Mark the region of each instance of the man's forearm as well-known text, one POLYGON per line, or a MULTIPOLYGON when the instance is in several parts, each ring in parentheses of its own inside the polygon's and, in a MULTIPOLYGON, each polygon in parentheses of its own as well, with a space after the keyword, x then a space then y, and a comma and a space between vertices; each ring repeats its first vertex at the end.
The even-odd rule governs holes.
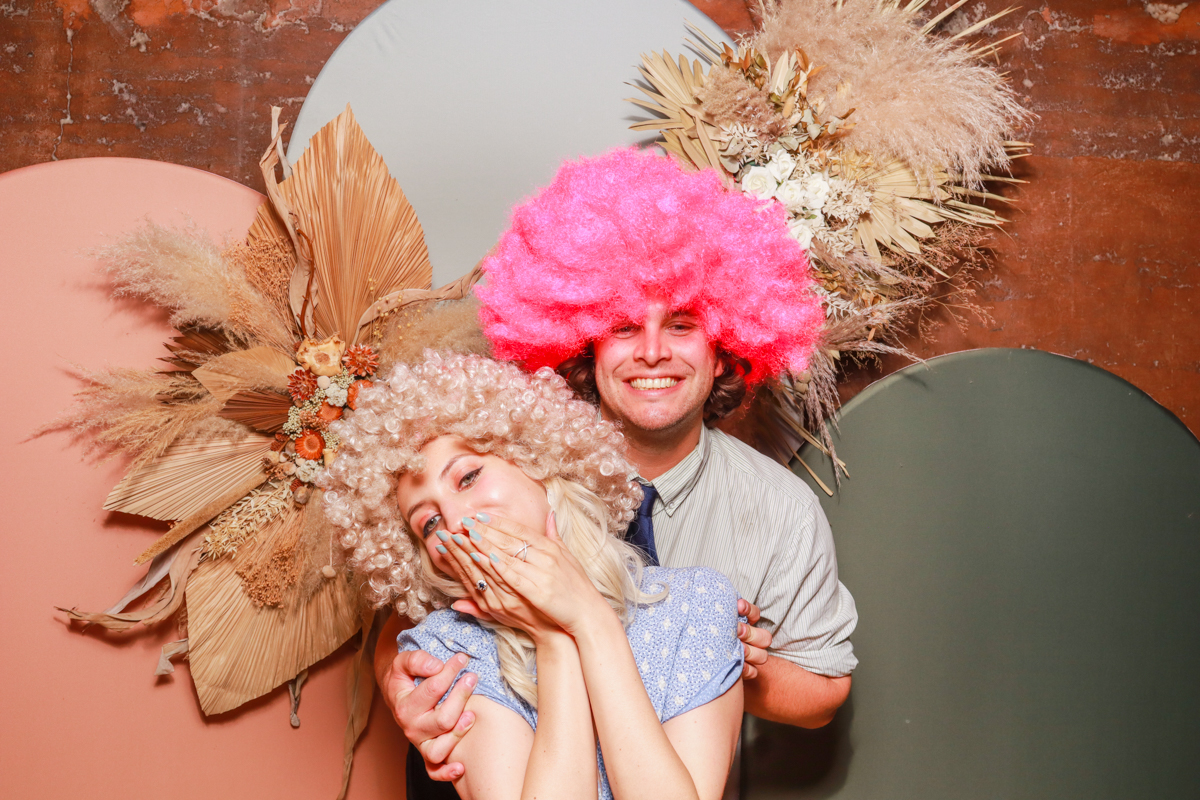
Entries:
POLYGON ((397 637, 407 626, 403 623, 408 622, 395 613, 391 613, 383 625, 378 638, 375 651, 373 664, 377 685, 383 687, 387 685, 386 679, 398 652, 397 637))
POLYGON ((851 686, 851 677, 830 678, 810 672, 797 665, 776 656, 770 656, 759 669, 758 678, 745 681, 745 711, 763 719, 806 728, 819 728, 829 723, 837 710, 846 700, 851 686))

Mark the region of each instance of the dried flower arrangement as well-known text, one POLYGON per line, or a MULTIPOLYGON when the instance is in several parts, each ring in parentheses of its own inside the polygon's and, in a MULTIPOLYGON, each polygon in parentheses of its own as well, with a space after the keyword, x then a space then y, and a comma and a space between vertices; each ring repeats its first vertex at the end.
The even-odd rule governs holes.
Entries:
POLYGON ((785 206, 794 238, 808 251, 828 318, 822 344, 805 374, 783 376, 755 399, 755 413, 734 423, 735 432, 786 461, 803 440, 832 455, 829 423, 838 406, 837 383, 841 356, 872 359, 886 353, 908 354, 896 337, 921 309, 965 288, 967 307, 972 306, 963 279, 979 263, 985 232, 1004 221, 988 203, 1006 199, 985 189, 988 182, 1020 183, 1001 173, 1030 146, 1006 138, 1029 119, 998 71, 983 62, 1005 41, 969 46, 965 40, 1008 12, 981 20, 948 37, 935 32, 940 23, 970 0, 960 0, 929 20, 919 17, 929 0, 777 0, 763 4, 763 27, 734 49, 693 29, 703 61, 657 54, 643 55, 641 91, 649 98, 630 100, 657 115, 631 127, 662 132, 661 147, 690 167, 717 169, 729 187, 785 206))
POLYGON ((480 349, 477 341, 446 333, 437 315, 459 320, 479 270, 436 292, 421 226, 400 188, 347 109, 318 133, 293 169, 282 162, 277 108, 273 141, 261 163, 269 192, 245 240, 223 250, 196 229, 173 230, 149 224, 101 252, 118 294, 138 296, 166 309, 179 334, 167 343, 169 368, 152 370, 117 369, 88 374, 76 408, 62 421, 92 435, 96 444, 133 458, 131 468, 107 498, 104 508, 169 521, 171 528, 136 560, 150 563, 148 573, 120 601, 101 613, 63 609, 71 619, 119 631, 176 617, 183 638, 164 647, 157 674, 174 671, 170 659, 186 655, 204 714, 223 713, 290 681, 294 710, 307 668, 362 631, 364 644, 355 660, 344 777, 347 781, 353 745, 365 725, 373 686, 368 639, 375 613, 363 605, 321 508, 322 492, 313 482, 336 456, 339 442, 328 424, 353 410, 378 371, 429 346, 480 349), (290 176, 279 183, 275 170, 281 165, 290 176))

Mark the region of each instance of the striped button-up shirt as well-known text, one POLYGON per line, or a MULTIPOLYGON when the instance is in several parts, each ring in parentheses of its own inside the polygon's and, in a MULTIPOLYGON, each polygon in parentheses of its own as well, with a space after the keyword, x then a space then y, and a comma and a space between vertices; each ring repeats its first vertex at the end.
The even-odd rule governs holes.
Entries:
POLYGON ((709 566, 727 575, 740 595, 761 608, 761 624, 774 635, 770 652, 821 676, 838 677, 848 675, 857 663, 849 638, 857 623, 855 604, 848 590, 839 582, 833 540, 826 516, 812 490, 782 465, 731 436, 704 427, 697 448, 674 467, 652 482, 659 495, 652 512, 656 548, 662 565, 672 567, 709 566))

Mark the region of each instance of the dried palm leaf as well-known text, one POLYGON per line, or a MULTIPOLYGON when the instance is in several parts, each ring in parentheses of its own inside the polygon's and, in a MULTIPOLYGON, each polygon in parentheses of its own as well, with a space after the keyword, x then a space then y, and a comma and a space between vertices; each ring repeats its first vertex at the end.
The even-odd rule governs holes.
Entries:
POLYGON ((357 593, 342 573, 331 579, 302 606, 291 609, 258 606, 246 595, 233 560, 222 559, 202 562, 188 584, 186 598, 189 619, 190 669, 204 714, 211 715, 228 711, 277 687, 337 649, 358 630, 360 623, 357 593))
POLYGON ((241 440, 198 441, 180 441, 170 446, 158 457, 127 474, 110 493, 103 509, 142 515, 161 520, 180 520, 191 516, 209 504, 214 496, 221 496, 230 489, 256 477, 259 484, 264 480, 262 460, 269 451, 273 438, 251 433, 241 440))
POLYGON ((359 321, 358 330, 361 331, 379 318, 400 310, 412 304, 459 300, 468 296, 472 287, 482 278, 482 259, 472 271, 460 278, 436 290, 418 289, 404 289, 390 293, 371 305, 363 314, 359 321))
POLYGON ((373 661, 378 632, 375 628, 376 613, 364 605, 360 626, 364 641, 352 661, 347 700, 349 715, 344 737, 343 781, 336 800, 344 800, 349 784, 355 747, 365 728, 369 718, 375 687, 375 677, 373 673, 373 661))
POLYGON ((140 564, 156 557, 207 523, 223 511, 257 487, 262 479, 263 475, 248 475, 239 483, 231 485, 228 490, 221 494, 213 496, 204 506, 190 516, 180 520, 172 526, 170 530, 135 559, 135 564, 140 564))
POLYGON ((214 357, 236 349, 236 344, 220 331, 206 328, 187 327, 163 345, 172 353, 172 357, 160 359, 189 372, 214 357))
POLYGON ((148 626, 167 618, 179 609, 184 600, 186 583, 200 561, 203 538, 201 532, 196 532, 168 551, 155 558, 144 577, 118 602, 103 612, 95 613, 78 612, 72 609, 58 608, 74 620, 100 625, 111 630, 126 630, 139 623, 148 626), (158 597, 143 608, 135 611, 125 611, 126 607, 157 586, 162 586, 158 597))
POLYGON ((261 346, 229 353, 212 359, 191 374, 222 404, 239 391, 258 389, 273 389, 284 393, 287 389, 287 378, 297 367, 295 360, 273 348, 261 346))
POLYGON ((292 407, 292 402, 289 397, 279 393, 250 390, 243 390, 228 399, 220 412, 221 417, 247 426, 255 430, 266 433, 278 432, 287 421, 289 411, 292 407))
MULTIPOLYGON (((369 307, 384 296, 403 289, 430 290, 432 273, 422 229, 410 204, 348 109, 313 136, 305 153, 293 167, 291 177, 275 185, 273 167, 266 174, 272 202, 300 257, 293 278, 293 309, 306 332, 319 338, 339 334, 351 344, 358 340, 360 322, 369 307), (313 330, 308 330, 306 303, 296 307, 296 291, 300 286, 307 301, 317 298, 312 311, 313 330), (312 274, 308 273, 305 262, 311 253, 312 274)), ((278 238, 280 224, 263 222, 254 229, 278 238)), ((264 165, 273 165, 277 158, 273 147, 264 158, 264 165)))

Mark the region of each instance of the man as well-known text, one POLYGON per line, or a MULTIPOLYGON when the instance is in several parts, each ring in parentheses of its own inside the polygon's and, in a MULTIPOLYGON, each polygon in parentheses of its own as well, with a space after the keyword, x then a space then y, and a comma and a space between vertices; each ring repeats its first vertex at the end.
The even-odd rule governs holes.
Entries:
MULTIPOLYGON (((824 314, 812 292, 804 251, 789 237, 782 209, 724 188, 714 173, 687 173, 667 158, 625 150, 565 165, 552 185, 514 212, 512 225, 485 264, 489 284, 479 290, 483 327, 498 357, 518 360, 528 368, 555 367, 581 395, 597 403, 603 417, 620 423, 647 496, 635 541, 664 566, 710 566, 727 574, 744 599, 742 609, 752 622, 738 630, 746 649, 745 710, 763 718, 811 728, 826 724, 846 698, 855 661, 849 639, 857 620, 852 597, 837 579, 836 559, 827 522, 813 493, 783 466, 708 425, 738 408, 750 386, 787 370, 802 371, 819 333, 824 314)), ((474 720, 462 711, 473 683, 468 675, 439 707, 437 703, 464 664, 452 661, 444 665, 424 653, 394 654, 395 625, 382 635, 375 663, 382 690, 397 720, 436 780, 454 780, 463 768, 446 757, 474 720), (414 689, 414 677, 428 678, 414 689)))

